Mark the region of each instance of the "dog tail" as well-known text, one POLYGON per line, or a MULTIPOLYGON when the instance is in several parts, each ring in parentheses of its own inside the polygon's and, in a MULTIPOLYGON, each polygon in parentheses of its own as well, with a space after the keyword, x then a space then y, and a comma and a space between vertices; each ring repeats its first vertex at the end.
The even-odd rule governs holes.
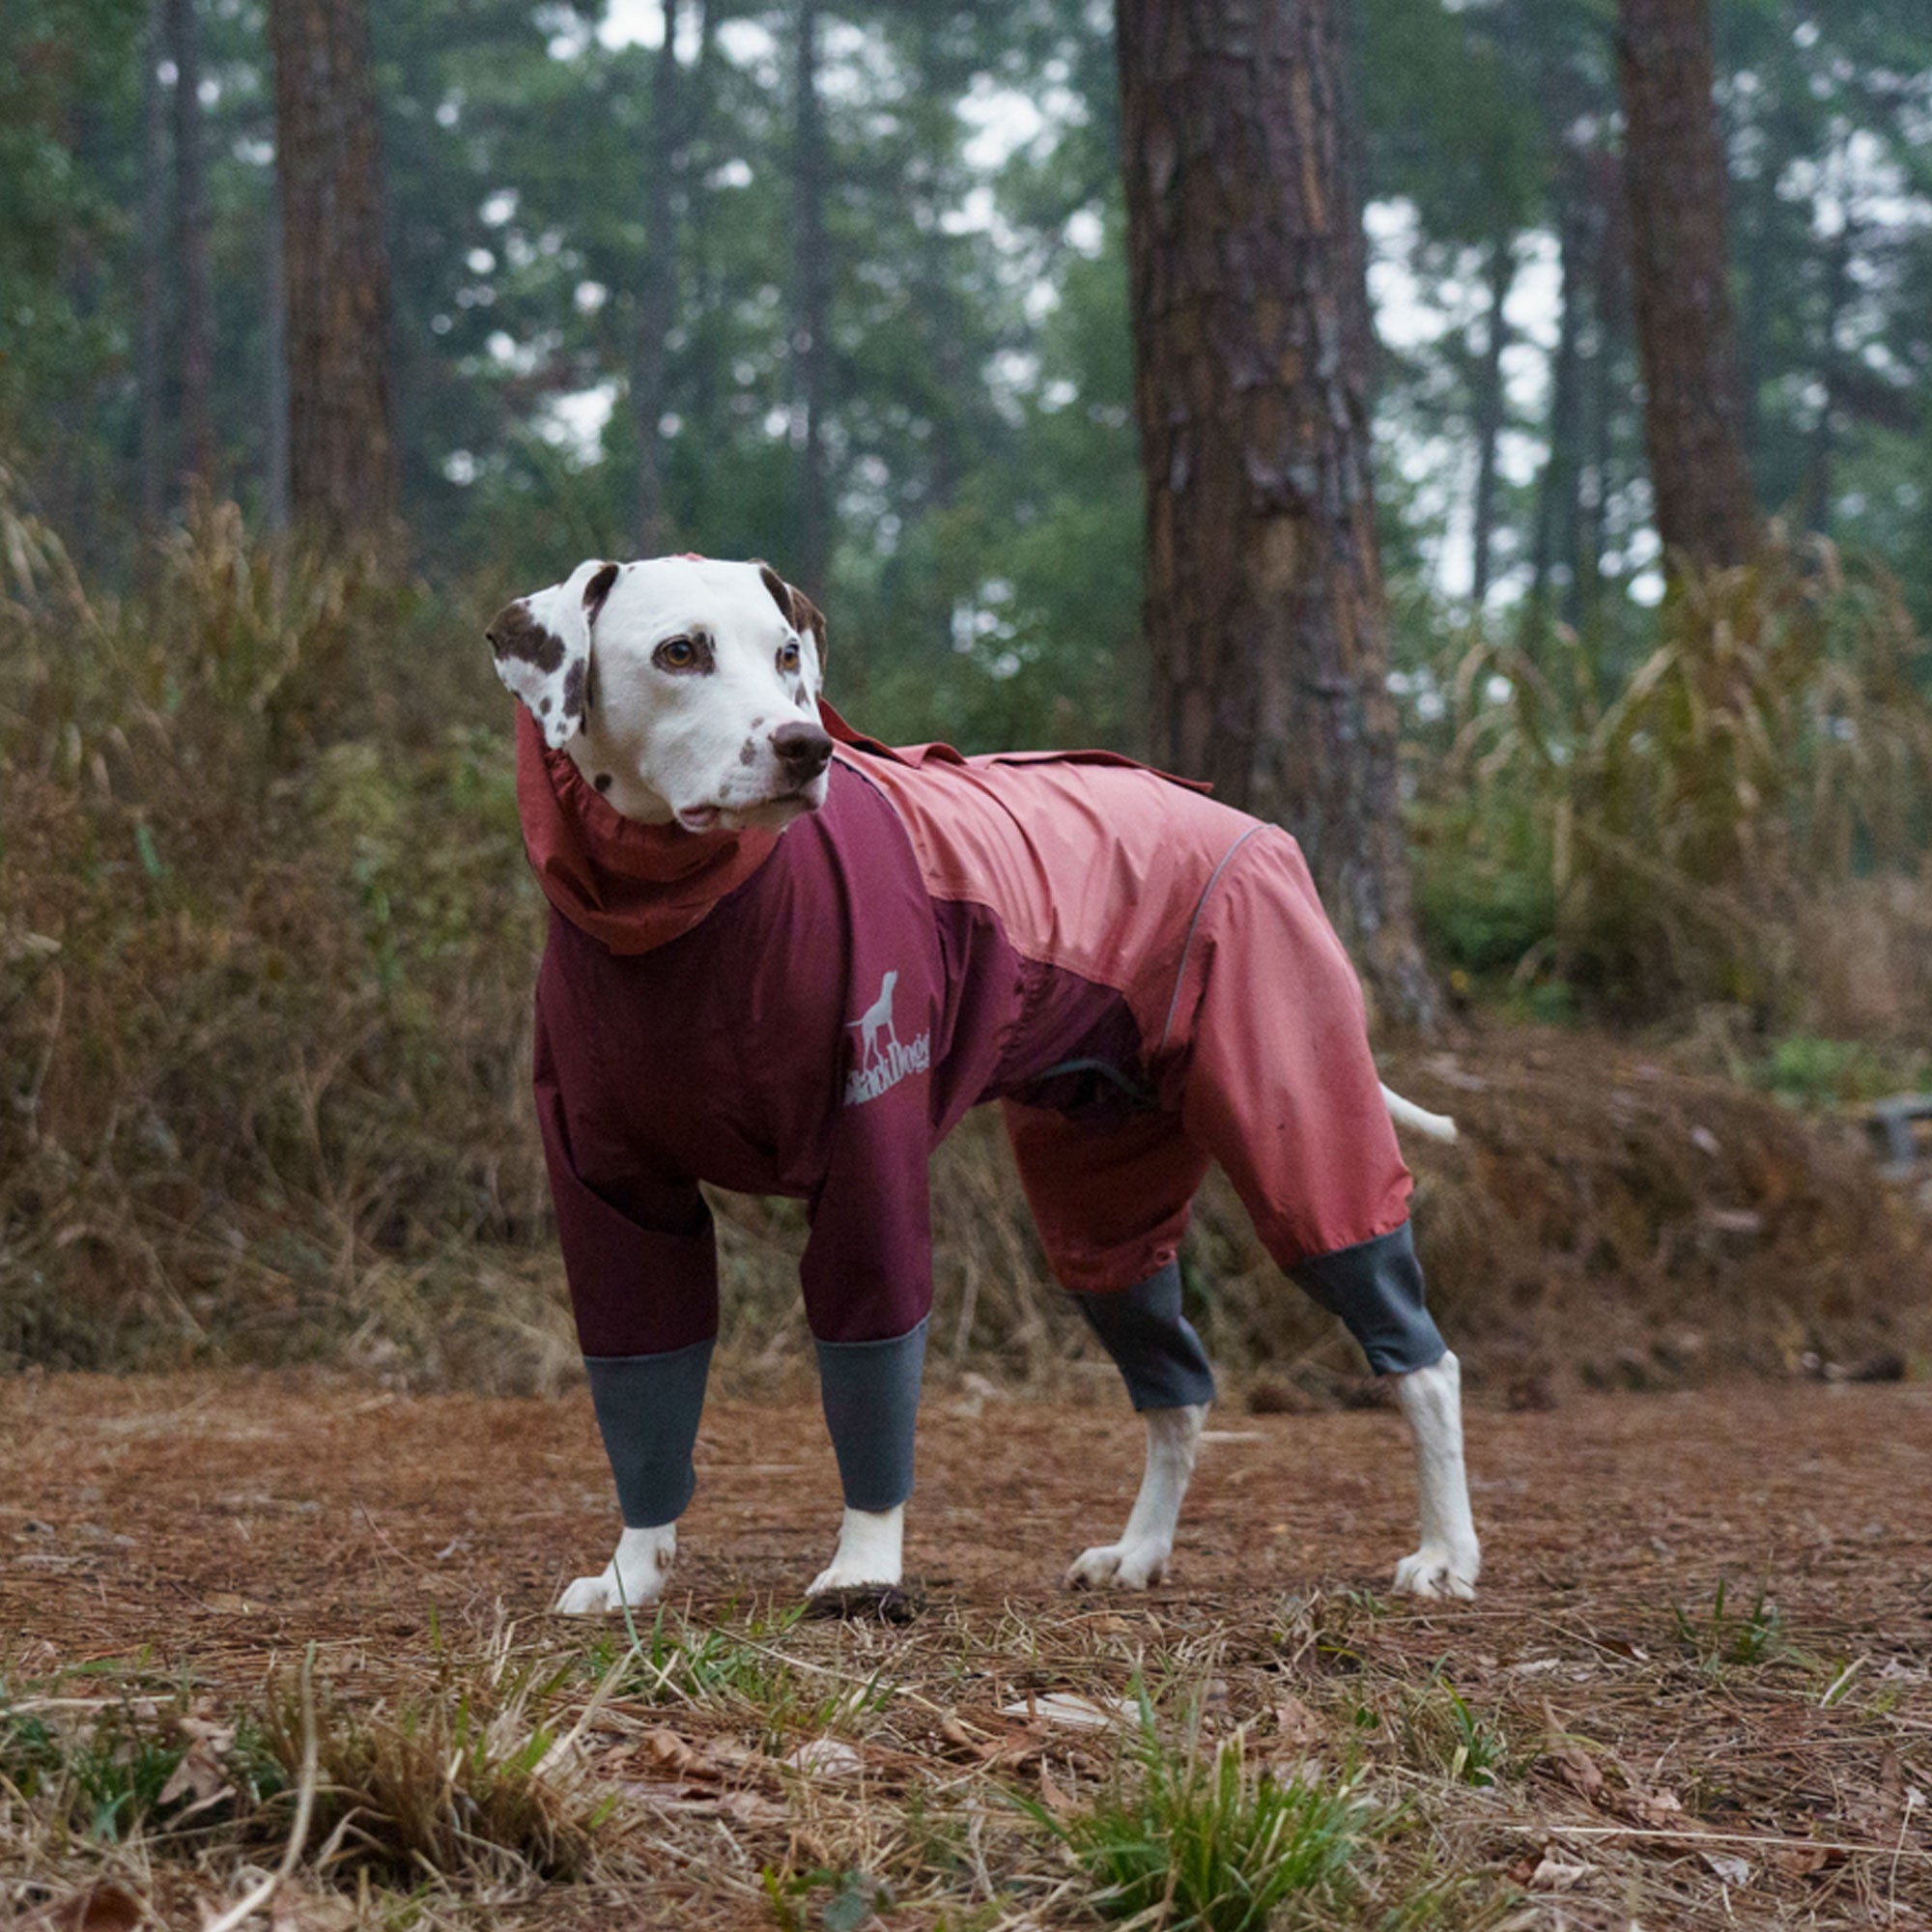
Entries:
POLYGON ((1385 1085, 1380 1085, 1380 1092, 1391 1118, 1398 1126, 1405 1126, 1441 1141, 1452 1142, 1459 1137, 1454 1120, 1446 1116, 1429 1112, 1396 1093, 1385 1085))

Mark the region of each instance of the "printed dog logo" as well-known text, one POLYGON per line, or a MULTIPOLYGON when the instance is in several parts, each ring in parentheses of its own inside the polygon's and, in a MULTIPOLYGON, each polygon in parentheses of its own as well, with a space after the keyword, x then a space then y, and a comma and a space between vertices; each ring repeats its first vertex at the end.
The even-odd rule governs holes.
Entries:
POLYGON ((894 993, 899 977, 895 970, 888 970, 884 976, 879 996, 858 1020, 846 1023, 848 1030, 861 1034, 858 1062, 848 1076, 844 1095, 845 1105, 857 1105, 879 1096, 909 1075, 930 1069, 930 1035, 923 1032, 908 1048, 898 1040, 893 1017, 894 993))

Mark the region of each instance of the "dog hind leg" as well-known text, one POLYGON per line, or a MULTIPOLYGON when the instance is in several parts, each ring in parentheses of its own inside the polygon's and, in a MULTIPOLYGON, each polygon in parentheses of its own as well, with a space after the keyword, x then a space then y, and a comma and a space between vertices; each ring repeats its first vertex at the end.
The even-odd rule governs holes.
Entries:
POLYGON ((1118 1543, 1087 1548, 1071 1565, 1065 1579, 1070 1588, 1116 1586, 1140 1590, 1166 1577, 1179 1518, 1191 1478, 1208 1405, 1195 1404, 1178 1407, 1146 1410, 1147 1459, 1142 1483, 1123 1533, 1118 1543))
POLYGON ((1454 1352, 1445 1352, 1434 1365, 1389 1378, 1414 1436, 1417 1455, 1422 1547, 1396 1566, 1395 1587, 1421 1597, 1473 1598, 1480 1566, 1480 1550, 1469 1505, 1463 1457, 1460 1391, 1460 1366, 1454 1352))
POLYGON ((1147 1459, 1142 1483, 1123 1533, 1117 1543, 1088 1548, 1071 1564, 1065 1579, 1070 1587, 1112 1586, 1140 1589, 1164 1577, 1171 1557, 1179 1517, 1191 1478, 1203 1425, 1214 1393, 1213 1377, 1198 1336, 1181 1312, 1181 1287, 1178 1264, 1171 1262, 1153 1276, 1125 1292, 1083 1293, 1076 1297, 1091 1326, 1115 1362, 1136 1408, 1147 1420, 1147 1459))

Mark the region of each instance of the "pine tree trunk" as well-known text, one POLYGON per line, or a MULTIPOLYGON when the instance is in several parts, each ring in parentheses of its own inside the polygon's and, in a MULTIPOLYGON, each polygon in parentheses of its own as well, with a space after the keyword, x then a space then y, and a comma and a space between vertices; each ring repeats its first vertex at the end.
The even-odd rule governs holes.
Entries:
POLYGON ((166 12, 170 0, 152 0, 143 46, 143 174, 140 247, 140 309, 137 342, 137 382, 141 514, 145 533, 157 532, 166 515, 169 490, 164 386, 164 262, 167 197, 167 100, 158 75, 167 41, 166 12))
POLYGON ((1714 71, 1708 0, 1617 0, 1620 85, 1626 122, 1625 167, 1631 220, 1634 304, 1646 388, 1645 426, 1659 535, 1668 549, 1709 566, 1742 563, 1755 548, 1757 523, 1743 440, 1744 413, 1730 288, 1725 224, 1726 177, 1713 97, 1714 71))
POLYGON ((799 421, 797 504, 799 552, 794 580, 814 602, 825 602, 831 540, 830 490, 823 432, 830 301, 830 275, 825 254, 824 205, 828 163, 817 75, 819 53, 818 0, 798 0, 795 83, 793 324, 792 340, 794 411, 799 421))
POLYGON ((680 71, 675 50, 679 0, 665 0, 665 42, 657 62, 652 91, 645 188, 645 241, 641 263, 631 392, 639 454, 635 526, 640 555, 657 556, 672 549, 670 523, 665 493, 662 424, 668 394, 668 339, 677 310, 678 244, 677 170, 684 138, 680 71))
POLYGON ((326 543, 384 548, 394 541, 397 456, 387 362, 390 305, 379 130, 370 59, 366 0, 271 0, 270 18, 276 69, 277 171, 283 217, 289 387, 291 512, 294 523, 326 543))
POLYGON ((204 117, 200 99, 201 41, 196 0, 167 0, 168 40, 177 73, 174 97, 176 186, 176 254, 180 279, 180 385, 183 460, 187 475, 196 487, 212 493, 215 484, 215 442, 213 412, 214 328, 205 162, 204 117))
POLYGON ((1478 366, 1474 416, 1478 460, 1472 515, 1472 554, 1471 611, 1481 619, 1491 581, 1495 513, 1497 452, 1505 414, 1502 359, 1508 336, 1504 309, 1515 272, 1511 237, 1498 237, 1492 244, 1488 280, 1490 297, 1483 356, 1478 366))
POLYGON ((1385 616, 1369 463, 1369 342, 1359 224, 1349 174, 1331 0, 1118 0, 1136 384, 1149 518, 1147 623, 1153 667, 1151 724, 1156 760, 1213 782, 1224 801, 1283 824, 1300 839, 1328 910, 1385 1016, 1416 1024, 1433 1020, 1436 999, 1411 932, 1406 858, 1398 812, 1395 717, 1387 691, 1385 616))

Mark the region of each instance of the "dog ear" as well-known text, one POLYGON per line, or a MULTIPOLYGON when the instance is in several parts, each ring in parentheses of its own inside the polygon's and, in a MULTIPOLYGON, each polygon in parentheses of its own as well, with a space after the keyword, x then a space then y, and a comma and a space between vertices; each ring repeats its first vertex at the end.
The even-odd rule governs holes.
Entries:
POLYGON ((619 573, 619 564, 592 559, 582 563, 564 582, 513 601, 494 617, 486 632, 500 680, 527 707, 551 748, 561 748, 580 727, 590 703, 590 649, 592 625, 619 573))
POLYGON ((767 563, 759 560, 757 564, 762 581, 787 622, 796 632, 810 631, 814 639, 820 676, 824 674, 827 653, 825 619, 817 608, 804 593, 788 583, 767 563))

